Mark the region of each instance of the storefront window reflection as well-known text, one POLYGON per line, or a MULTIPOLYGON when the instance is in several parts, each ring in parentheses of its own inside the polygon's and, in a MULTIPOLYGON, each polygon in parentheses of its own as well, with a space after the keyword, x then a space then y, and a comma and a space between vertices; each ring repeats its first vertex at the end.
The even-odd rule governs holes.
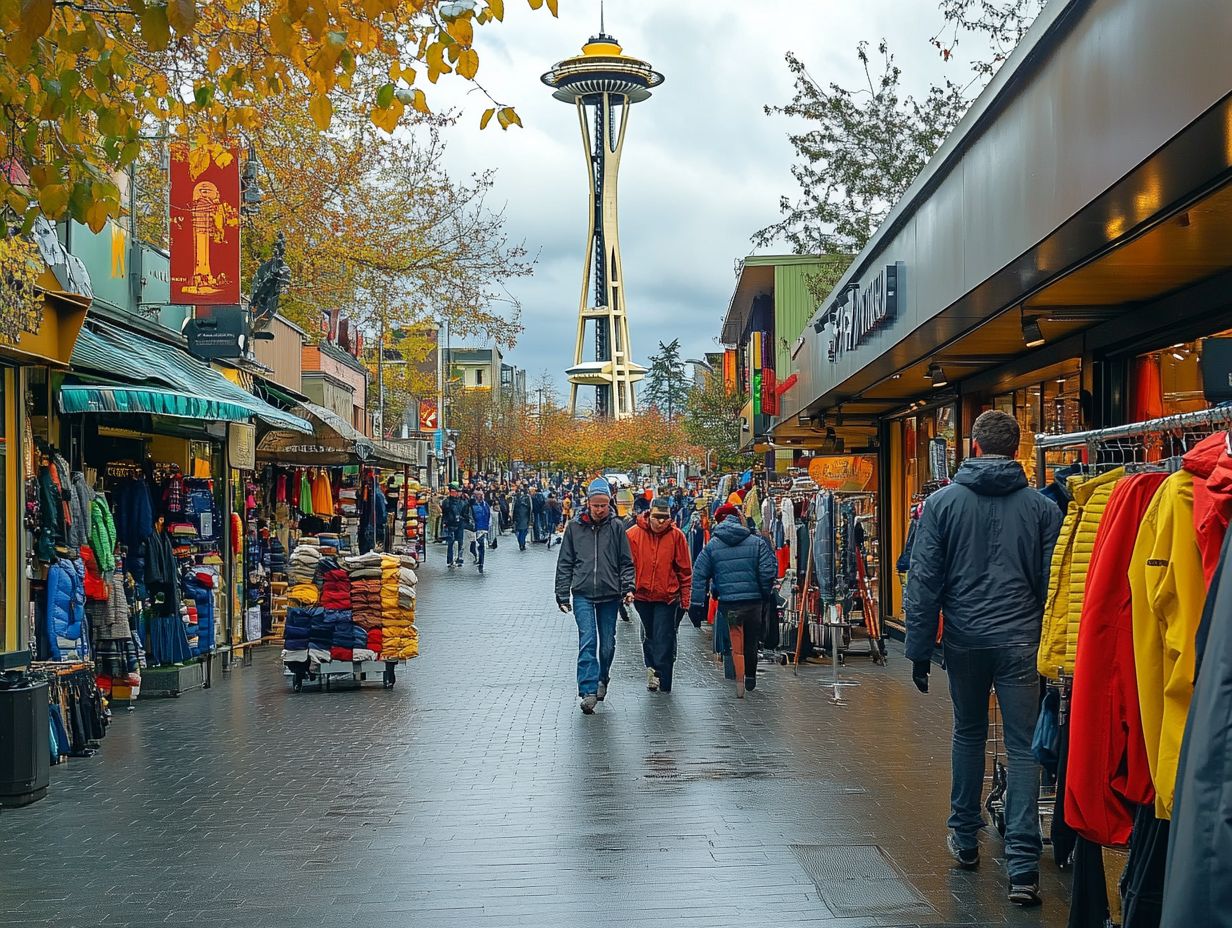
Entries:
MULTIPOLYGON (((1203 409, 1210 405, 1204 396, 1201 360, 1204 344, 1212 339, 1199 339, 1194 341, 1179 343, 1162 350, 1140 355, 1135 359, 1132 372, 1133 382, 1131 397, 1130 421, 1141 421, 1203 409)), ((1232 337, 1232 329, 1218 334, 1218 338, 1232 337)))

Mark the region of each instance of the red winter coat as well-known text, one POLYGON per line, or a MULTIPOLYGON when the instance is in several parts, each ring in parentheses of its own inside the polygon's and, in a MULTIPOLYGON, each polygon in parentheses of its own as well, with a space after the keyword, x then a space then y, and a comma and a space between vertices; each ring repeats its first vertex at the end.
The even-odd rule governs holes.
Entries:
POLYGON ((688 542, 683 532, 673 524, 661 535, 655 534, 649 526, 647 516, 644 512, 638 516, 636 524, 627 531, 635 569, 635 600, 662 603, 678 603, 686 611, 690 605, 692 568, 688 542))
POLYGON ((1226 432, 1220 432, 1198 445, 1185 458, 1185 468, 1195 474, 1193 489, 1195 530, 1202 559, 1204 578, 1208 589, 1219 562, 1219 556, 1232 512, 1232 456, 1228 453, 1226 432), (1191 468, 1191 455, 1195 459, 1191 468))
POLYGON ((85 568, 84 589, 86 598, 95 601, 108 601, 110 597, 110 591, 101 573, 93 550, 87 546, 82 546, 79 551, 85 568))
POLYGON ((1130 804, 1147 805, 1154 803, 1154 793, 1140 713, 1133 643, 1132 599, 1128 573, 1140 523, 1156 491, 1169 475, 1163 473, 1142 473, 1120 480, 1113 490, 1095 539, 1090 561, 1078 634, 1070 717, 1069 749, 1064 809, 1066 822, 1083 837, 1100 845, 1123 846, 1128 843, 1133 822, 1130 804))

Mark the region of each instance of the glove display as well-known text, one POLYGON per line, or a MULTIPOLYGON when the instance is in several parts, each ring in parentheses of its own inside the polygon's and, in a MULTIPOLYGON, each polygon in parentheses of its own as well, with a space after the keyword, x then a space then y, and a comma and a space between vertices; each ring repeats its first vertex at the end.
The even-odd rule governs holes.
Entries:
POLYGON ((705 607, 698 605, 691 605, 688 611, 689 617, 694 627, 699 629, 707 617, 705 607))
POLYGON ((912 662, 912 679, 918 690, 922 693, 928 693, 929 683, 929 676, 931 668, 931 661, 927 660, 916 660, 912 662))

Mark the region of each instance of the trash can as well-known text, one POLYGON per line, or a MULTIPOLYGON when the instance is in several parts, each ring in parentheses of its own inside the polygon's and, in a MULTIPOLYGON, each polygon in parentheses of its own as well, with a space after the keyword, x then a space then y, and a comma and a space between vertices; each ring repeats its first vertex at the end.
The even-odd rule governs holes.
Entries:
POLYGON ((50 751, 48 685, 43 681, 34 682, 24 675, 0 677, 0 807, 24 806, 45 797, 48 788, 50 772, 50 751))

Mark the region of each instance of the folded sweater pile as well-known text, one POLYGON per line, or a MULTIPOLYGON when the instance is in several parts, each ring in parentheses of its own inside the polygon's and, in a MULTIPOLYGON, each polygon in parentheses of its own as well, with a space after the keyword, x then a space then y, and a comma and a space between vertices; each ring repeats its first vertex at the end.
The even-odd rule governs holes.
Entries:
POLYGON ((382 622, 380 579, 370 580, 352 580, 350 587, 350 600, 355 622, 369 629, 380 626, 382 622))
POLYGON ((310 583, 314 581, 321 557, 320 547, 302 543, 295 548, 290 558, 288 569, 288 577, 290 582, 295 583, 299 582, 310 583))
POLYGON ((284 630, 284 639, 282 659, 287 662, 308 661, 310 657, 311 629, 314 621, 323 616, 323 610, 317 607, 290 607, 287 612, 284 630))
POLYGON ((338 568, 324 572, 321 599, 321 605, 327 609, 352 609, 351 596, 351 579, 345 570, 338 568))
POLYGON ((289 588, 287 594, 290 604, 304 606, 320 605, 321 591, 314 583, 299 582, 289 588))

